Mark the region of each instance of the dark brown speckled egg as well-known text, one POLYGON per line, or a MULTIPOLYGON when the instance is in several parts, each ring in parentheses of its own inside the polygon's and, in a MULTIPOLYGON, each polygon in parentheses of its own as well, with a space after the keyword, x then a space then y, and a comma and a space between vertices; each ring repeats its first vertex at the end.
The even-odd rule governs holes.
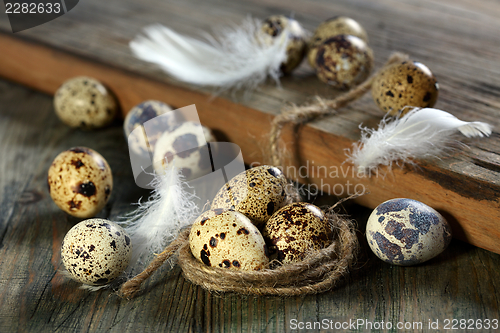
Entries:
POLYGON ((267 165, 263 165, 244 171, 233 178, 218 191, 212 203, 212 209, 217 208, 233 209, 246 215, 255 225, 260 226, 264 224, 284 203, 286 195, 286 188, 287 182, 285 177, 281 170, 275 167, 267 165))
POLYGON ((118 109, 116 100, 102 83, 90 77, 81 76, 73 78, 63 83, 60 88, 56 91, 54 98, 54 105, 57 116, 67 125, 71 127, 86 129, 93 129, 103 127, 109 124, 114 119, 118 109))
POLYGON ((433 107, 437 100, 438 96, 439 87, 436 79, 428 67, 419 62, 413 61, 407 61, 389 66, 381 72, 374 80, 372 87, 372 97, 381 110, 395 116, 404 108, 402 115, 412 109, 405 106, 427 108, 428 107, 433 107))
POLYGON ((422 263, 436 256, 446 249, 452 239, 451 229, 444 217, 435 210, 419 201, 403 198, 399 198, 385 201, 374 209, 368 220, 366 228, 366 236, 370 247, 377 257, 390 264, 406 266, 422 263))
POLYGON ((284 73, 289 73, 299 66, 305 56, 307 43, 306 42, 306 33, 298 21, 281 15, 273 15, 264 20, 262 28, 262 31, 272 38, 274 40, 280 37, 283 31, 288 31, 288 44, 286 49, 287 59, 281 66, 281 71, 284 73))
POLYGON ((65 268, 75 280, 88 285, 98 286, 107 284, 122 274, 127 267, 131 259, 132 251, 130 239, 123 228, 113 222, 103 219, 96 218, 83 221, 72 227, 64 237, 61 249, 61 258, 65 268))
POLYGON ((332 241, 333 235, 324 212, 316 206, 308 203, 301 202, 297 202, 286 206, 277 211, 267 222, 264 229, 263 234, 268 241, 270 255, 276 254, 278 260, 285 264, 301 261, 312 251, 316 251, 329 246, 332 241))
POLYGON ((193 224, 190 232, 189 239, 190 248, 194 257, 208 266, 241 270, 258 270, 266 267, 269 262, 266 244, 260 232, 245 215, 235 211, 219 208, 205 212, 199 216, 193 224))
POLYGON ((361 83, 367 79, 373 67, 373 52, 363 40, 357 37, 349 35, 339 35, 328 39, 318 46, 315 62, 317 75, 320 80, 338 89, 348 89, 361 83))
POLYGON ((82 147, 75 147, 59 154, 52 163, 48 171, 48 184, 51 197, 58 207, 70 215, 82 218, 88 218, 96 215, 107 203, 111 194, 113 186, 112 172, 106 160, 98 153, 90 148, 82 147))
POLYGON ((316 29, 308 44, 308 51, 307 56, 309 64, 314 68, 316 67, 315 60, 318 46, 328 39, 338 35, 351 35, 359 38, 368 43, 368 38, 365 30, 358 22, 351 18, 343 16, 336 16, 321 23, 316 29))

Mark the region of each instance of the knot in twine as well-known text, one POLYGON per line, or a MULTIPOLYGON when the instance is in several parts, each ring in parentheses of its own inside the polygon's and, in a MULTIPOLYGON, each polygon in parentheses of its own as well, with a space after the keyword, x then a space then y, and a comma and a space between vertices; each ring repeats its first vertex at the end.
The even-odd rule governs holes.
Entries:
MULTIPOLYGON (((158 255, 154 259, 144 271, 126 282, 120 287, 119 294, 128 299, 134 297, 139 290, 143 282, 147 279, 167 260, 175 255, 178 255, 178 263, 186 279, 210 291, 219 292, 233 292, 252 295, 294 296, 319 293, 329 290, 346 274, 354 261, 358 247, 358 243, 353 222, 333 212, 334 208, 346 199, 343 199, 327 210, 327 218, 334 235, 332 243, 327 247, 318 251, 312 251, 302 261, 281 265, 274 269, 267 268, 256 271, 245 271, 207 266, 192 256, 189 244, 189 238, 190 228, 181 231, 177 238, 167 246, 163 252, 158 255)), ((296 124, 305 123, 326 115, 330 115, 364 95, 371 87, 376 76, 386 67, 392 64, 408 60, 408 56, 400 53, 393 53, 383 67, 363 83, 347 92, 333 99, 324 99, 317 97, 316 102, 309 105, 299 106, 293 105, 283 108, 282 113, 274 118, 270 134, 270 142, 272 163, 276 166, 283 166, 281 154, 279 148, 279 137, 284 126, 289 123, 296 124)), ((300 195, 292 193, 287 193, 289 201, 300 201, 300 195)))

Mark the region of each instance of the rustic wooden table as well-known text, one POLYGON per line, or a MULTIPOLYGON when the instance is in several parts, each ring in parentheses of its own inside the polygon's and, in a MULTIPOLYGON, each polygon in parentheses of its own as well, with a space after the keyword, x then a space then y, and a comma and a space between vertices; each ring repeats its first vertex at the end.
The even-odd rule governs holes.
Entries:
MULTIPOLYGON (((89 292, 78 289, 78 284, 61 275, 60 248, 64 235, 78 220, 59 210, 52 201, 47 190, 46 175, 53 158, 60 152, 73 146, 84 145, 99 151, 108 161, 113 171, 115 185, 110 202, 98 216, 113 220, 131 209, 130 204, 148 193, 135 185, 130 166, 127 147, 119 120, 109 128, 93 132, 70 129, 58 120, 53 110, 52 97, 6 81, 0 81, 0 277, 0 332, 121 332, 200 331, 272 332, 292 331, 302 323, 324 321, 346 322, 359 319, 374 322, 391 322, 395 327, 398 322, 422 323, 423 327, 438 320, 442 329, 446 319, 499 319, 500 289, 500 256, 454 239, 447 251, 430 261, 417 267, 397 267, 386 264, 377 259, 363 242, 363 228, 370 210, 356 205, 346 205, 345 210, 357 219, 362 247, 357 265, 339 286, 330 292, 314 296, 287 298, 211 294, 185 280, 178 266, 171 269, 167 265, 154 274, 138 297, 129 301, 120 298, 110 291, 89 292)), ((315 200, 317 204, 332 204, 332 198, 325 197, 315 200)), ((351 331, 366 331, 366 326, 362 325, 351 331)))
MULTIPOLYGON (((423 201, 445 213, 453 224, 455 235, 466 242, 500 253, 500 202, 500 149, 498 138, 500 92, 500 4, 496 1, 449 0, 311 1, 246 0, 241 2, 181 0, 159 1, 87 0, 81 2, 68 14, 42 26, 12 35, 5 13, 0 13, 0 76, 9 79, 0 83, 0 332, 37 332, 246 331, 301 331, 308 323, 321 322, 323 331, 334 331, 335 324, 356 323, 343 331, 369 331, 369 326, 385 324, 383 331, 396 332, 398 323, 408 326, 400 331, 429 331, 429 322, 438 323, 442 332, 446 323, 462 332, 460 320, 475 331, 494 331, 494 320, 500 320, 500 256, 456 239, 444 253, 427 263, 413 267, 390 266, 375 258, 364 242, 363 231, 370 209, 349 202, 344 208, 358 223, 361 249, 357 265, 333 291, 319 295, 293 298, 255 297, 211 294, 185 280, 179 268, 165 266, 154 274, 137 298, 127 302, 108 290, 91 293, 78 289, 78 285, 62 276, 59 249, 65 233, 80 220, 68 216, 54 205, 47 191, 46 176, 49 165, 58 153, 73 146, 84 145, 99 151, 108 161, 113 171, 115 186, 111 199, 99 216, 114 219, 131 209, 130 204, 149 193, 135 186, 129 164, 128 151, 119 120, 106 129, 90 132, 71 129, 62 124, 54 114, 51 95, 66 78, 82 74, 94 76, 109 85, 119 98, 123 113, 144 99, 160 99, 176 107, 197 103, 201 121, 241 147, 246 162, 262 161, 270 122, 285 102, 303 103, 316 95, 331 97, 339 93, 320 83, 305 62, 295 74, 283 79, 283 90, 269 84, 246 100, 239 95, 224 94, 212 100, 209 89, 192 87, 171 80, 153 66, 134 60, 126 45, 146 24, 159 22, 189 34, 214 25, 237 21, 249 14, 259 17, 292 12, 310 30, 323 20, 338 14, 354 17, 367 28, 378 68, 392 51, 403 51, 428 65, 440 80, 441 92, 437 106, 453 113, 465 120, 481 120, 496 125, 491 139, 469 141, 470 149, 443 160, 419 161, 420 168, 395 170, 389 179, 361 180, 349 175, 333 179, 313 177, 312 182, 358 183, 368 187, 371 193, 357 200, 370 208, 389 198, 404 196, 423 201)), ((368 94, 338 114, 301 128, 297 134, 288 128, 283 138, 293 153, 288 163, 298 166, 307 161, 315 161, 316 165, 340 165, 344 159, 343 150, 359 137, 358 123, 376 126, 381 116, 368 94)), ((332 204, 334 198, 322 197, 314 200, 319 204, 332 204)))
MULTIPOLYGON (((268 153, 267 142, 271 120, 287 102, 300 104, 312 101, 316 95, 331 98, 341 93, 319 81, 306 61, 290 76, 283 78, 281 88, 270 82, 254 92, 250 98, 244 98, 243 92, 227 93, 211 98, 212 89, 191 86, 174 81, 153 65, 135 59, 127 45, 147 24, 162 23, 182 33, 196 36, 215 27, 239 22, 249 14, 260 18, 279 13, 293 13, 306 29, 313 30, 322 21, 334 15, 347 15, 359 21, 368 31, 370 47, 374 50, 376 68, 380 67, 393 51, 405 52, 431 69, 439 81, 440 91, 437 106, 464 120, 489 122, 498 128, 500 69, 498 65, 500 38, 500 5, 495 1, 450 0, 442 1, 425 0, 335 1, 328 0, 283 2, 278 0, 248 0, 229 3, 222 0, 150 0, 138 2, 134 0, 83 1, 67 14, 46 24, 15 34, 11 33, 7 18, 0 16, 1 76, 52 95, 65 80, 78 75, 89 75, 107 84, 118 96, 124 115, 133 106, 147 99, 159 99, 175 107, 196 104, 201 122, 240 146, 246 163, 262 162, 268 153)), ((283 167, 292 166, 295 170, 304 165, 308 168, 308 180, 288 172, 289 177, 305 182, 312 182, 327 190, 339 184, 345 188, 358 184, 369 189, 370 194, 356 199, 358 203, 373 208, 384 201, 396 197, 407 197, 421 201, 444 213, 453 225, 456 238, 500 254, 500 230, 497 222, 500 217, 500 147, 496 129, 489 140, 465 140, 471 149, 462 150, 443 160, 420 160, 418 168, 394 169, 390 177, 358 178, 352 167, 342 164, 346 159, 344 151, 360 138, 359 123, 374 128, 383 116, 367 93, 364 97, 333 115, 316 121, 294 133, 291 126, 286 127, 281 140, 290 153, 283 167), (342 170, 334 177, 320 170, 320 166, 342 170)))

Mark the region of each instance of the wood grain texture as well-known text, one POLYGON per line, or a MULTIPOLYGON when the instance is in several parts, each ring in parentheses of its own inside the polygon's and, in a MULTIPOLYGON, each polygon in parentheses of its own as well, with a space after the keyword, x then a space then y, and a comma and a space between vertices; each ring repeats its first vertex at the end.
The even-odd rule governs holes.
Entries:
MULTIPOLYGON (((497 19, 500 7, 495 1, 388 1, 291 1, 284 3, 272 0, 255 0, 233 3, 218 0, 202 1, 167 1, 152 0, 141 2, 111 0, 104 3, 94 0, 81 3, 67 15, 43 25, 17 34, 0 33, 4 59, 0 64, 0 75, 51 94, 68 78, 83 74, 96 77, 111 87, 118 97, 124 114, 134 105, 146 99, 160 99, 176 107, 197 104, 201 122, 215 130, 221 139, 239 144, 247 164, 265 161, 268 153, 267 136, 270 121, 286 102, 301 104, 315 96, 332 97, 340 93, 319 82, 305 62, 293 75, 283 78, 281 88, 269 83, 248 97, 241 92, 222 93, 212 99, 212 89, 194 87, 171 80, 155 67, 133 58, 126 44, 147 24, 159 22, 185 33, 195 35, 204 30, 238 21, 249 14, 263 18, 271 14, 294 12, 297 19, 311 31, 324 19, 339 14, 355 17, 369 32, 370 46, 374 49, 376 65, 380 66, 392 51, 406 52, 431 68, 439 81, 441 89, 436 107, 448 110, 462 119, 487 121, 498 127, 499 121, 497 116, 500 96, 499 36, 500 24, 497 19)), ((294 168, 288 174, 303 183, 309 183, 331 193, 345 195, 355 186, 370 193, 357 200, 365 206, 374 207, 385 200, 396 197, 407 197, 422 201, 441 211, 452 220, 456 237, 495 252, 500 252, 499 204, 500 162, 497 131, 489 140, 467 140, 470 148, 443 160, 422 161, 418 167, 395 170, 385 178, 359 179, 350 166, 342 163, 345 158, 344 152, 359 136, 358 125, 376 126, 381 115, 368 94, 335 115, 315 122, 297 132, 287 131, 282 140, 291 157, 286 164, 294 168), (304 178, 296 173, 305 164, 309 177, 304 178), (330 168, 340 171, 331 176, 330 168), (322 167, 327 167, 328 172, 320 173, 322 167)), ((5 17, 0 22, 0 29, 9 30, 5 17)))
MULTIPOLYGON (((135 186, 129 164, 127 147, 119 120, 108 128, 92 132, 69 129, 58 120, 53 110, 51 97, 5 81, 0 81, 0 269, 0 332, 265 332, 293 332, 293 319, 302 322, 363 320, 393 322, 403 321, 428 323, 428 319, 442 321, 447 318, 500 319, 499 307, 500 303, 500 256, 456 240, 438 257, 417 267, 399 267, 387 265, 373 256, 364 240, 364 227, 370 210, 349 202, 341 212, 350 214, 357 219, 362 246, 357 265, 339 286, 330 292, 313 296, 285 298, 211 294, 185 280, 178 266, 164 266, 147 281, 141 294, 131 301, 122 300, 109 290, 92 293, 79 289, 77 284, 61 275, 60 246, 65 233, 80 220, 69 216, 57 208, 50 198, 46 183, 47 170, 57 154, 73 146, 84 145, 96 150, 106 158, 113 172, 115 186, 109 202, 99 216, 113 220, 132 209, 130 204, 149 193, 135 186)), ((332 204, 333 197, 310 198, 318 205, 332 204)), ((364 326, 351 332, 367 332, 364 326)))
MULTIPOLYGON (((330 97, 339 93, 320 83, 305 63, 295 74, 284 78, 282 90, 269 83, 246 99, 241 92, 222 94, 215 98, 210 97, 211 89, 192 87, 172 81, 153 66, 134 60, 126 44, 148 23, 161 22, 190 35, 227 22, 236 22, 249 13, 260 18, 278 12, 295 12, 298 19, 311 30, 323 19, 335 14, 352 15, 368 29, 378 66, 394 50, 407 52, 415 59, 426 63, 440 80, 441 91, 437 107, 451 111, 464 120, 483 120, 498 126, 499 68, 496 59, 500 38, 496 32, 500 27, 495 18, 500 6, 493 2, 379 1, 308 2, 294 1, 285 4, 268 1, 251 1, 234 4, 218 1, 197 2, 193 1, 148 1, 141 5, 131 2, 109 1, 105 4, 95 1, 87 1, 68 14, 52 22, 16 35, 0 34, 0 45, 4 46, 4 60, 0 66, 0 75, 52 94, 63 81, 75 75, 91 75, 105 82, 118 95, 124 114, 134 105, 146 99, 160 99, 176 107, 195 103, 198 107, 201 121, 216 131, 222 139, 238 143, 248 164, 265 161, 270 118, 279 111, 284 102, 303 103, 315 95, 330 97)), ((369 95, 335 115, 315 122, 298 133, 287 132, 282 139, 293 158, 287 161, 295 172, 305 164, 309 178, 295 177, 302 182, 311 182, 325 191, 344 195, 357 184, 370 192, 357 201, 371 208, 392 197, 410 197, 424 202, 440 210, 454 221, 455 235, 461 239, 495 252, 500 252, 500 231, 498 226, 499 160, 498 134, 487 140, 472 140, 468 142, 472 148, 441 161, 422 162, 419 168, 398 170, 383 179, 360 179, 352 174, 352 168, 343 164, 344 152, 359 135, 358 123, 375 126, 381 117, 369 95), (332 177, 329 172, 322 175, 317 172, 322 167, 333 168, 341 171, 332 177)), ((2 20, 0 26, 8 30, 7 21, 2 20)))
MULTIPOLYGON (((237 21, 249 14, 259 17, 281 12, 294 12, 305 27, 311 30, 322 20, 336 14, 348 15, 358 20, 369 31, 370 45, 376 54, 376 63, 379 67, 393 50, 403 51, 430 67, 439 80, 441 89, 437 107, 450 111, 465 120, 483 120, 498 126, 499 89, 500 85, 498 59, 500 5, 493 1, 394 1, 317 1, 313 2, 293 1, 285 3, 267 0, 229 3, 219 0, 203 1, 146 1, 140 4, 129 1, 112 0, 105 3, 87 0, 65 16, 39 27, 17 34, 14 40, 10 34, 0 35, 4 58, 0 68, 0 75, 52 94, 63 81, 75 75, 87 74, 99 78, 117 92, 124 114, 134 105, 148 98, 160 99, 176 107, 196 103, 202 122, 216 131, 224 139, 237 143, 241 147, 246 163, 263 162, 268 152, 266 136, 269 131, 269 121, 285 102, 302 103, 317 95, 330 97, 339 93, 320 83, 305 62, 293 76, 284 77, 282 90, 269 83, 246 99, 241 92, 221 94, 218 98, 210 98, 211 89, 193 87, 173 81, 153 66, 133 59, 126 44, 148 23, 160 22, 188 34, 237 21)), ((349 186, 359 184, 370 192, 357 201, 372 208, 387 199, 395 197, 410 197, 424 202, 440 210, 453 220, 455 235, 461 239, 490 250, 500 252, 499 205, 498 197, 500 180, 497 131, 490 139, 467 141, 471 148, 441 161, 423 161, 417 169, 409 168, 395 171, 387 177, 368 180, 349 175, 352 171, 348 165, 342 166, 344 152, 359 135, 358 123, 375 126, 381 116, 368 95, 334 116, 315 122, 298 133, 286 132, 283 139, 292 157, 287 163, 296 169, 309 164, 306 174, 311 175, 322 166, 341 170, 338 176, 330 177, 330 173, 297 180, 311 182, 334 193, 335 186, 341 183, 344 196, 349 186)), ((5 31, 9 28, 5 18, 0 25, 5 31)))

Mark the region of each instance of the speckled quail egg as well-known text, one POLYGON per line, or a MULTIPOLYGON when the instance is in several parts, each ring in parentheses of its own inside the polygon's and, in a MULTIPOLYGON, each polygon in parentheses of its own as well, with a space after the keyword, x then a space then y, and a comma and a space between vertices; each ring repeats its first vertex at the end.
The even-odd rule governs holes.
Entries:
POLYGON ((369 217, 366 228, 366 236, 370 247, 377 257, 390 264, 407 266, 422 263, 438 255, 449 245, 452 236, 450 227, 442 215, 432 208, 418 201, 404 198, 397 198, 385 202, 376 207, 369 217))
POLYGON ((244 214, 251 219, 254 224, 261 227, 285 202, 287 181, 285 177, 279 168, 267 165, 262 165, 250 169, 235 176, 218 191, 212 203, 212 209, 219 208, 233 209, 244 214))
POLYGON ((106 160, 98 153, 90 148, 82 147, 75 147, 59 154, 52 163, 48 171, 48 184, 50 195, 59 208, 71 215, 81 218, 88 218, 96 215, 106 204, 112 191, 113 183, 112 172, 106 160))
POLYGON ((357 37, 368 43, 368 38, 365 30, 358 22, 351 18, 343 16, 336 16, 321 23, 316 29, 308 44, 308 51, 307 56, 309 64, 314 68, 316 67, 315 60, 318 46, 326 40, 337 35, 352 35, 357 37))
POLYGON ((65 268, 74 279, 82 283, 89 285, 103 285, 109 283, 120 275, 127 267, 131 259, 132 251, 130 239, 122 227, 113 222, 103 219, 99 219, 95 218, 82 221, 71 228, 64 237, 61 249, 61 257, 65 268))
POLYGON ((316 74, 320 80, 338 89, 348 89, 361 83, 367 79, 373 67, 373 52, 363 40, 357 37, 349 35, 339 35, 328 39, 318 46, 315 62, 316 64, 316 74))
POLYGON ((63 83, 60 88, 56 91, 54 98, 54 105, 56 114, 66 125, 77 128, 87 129, 91 129, 103 127, 109 124, 114 118, 117 112, 117 103, 114 97, 102 83, 90 77, 80 76, 71 79, 63 83))
POLYGON ((407 112, 412 108, 405 108, 405 106, 419 107, 433 107, 437 100, 439 87, 436 79, 428 67, 419 62, 413 61, 405 61, 405 62, 394 64, 389 66, 380 72, 374 79, 372 86, 372 97, 381 110, 392 115, 397 115, 399 111, 403 109, 402 115, 407 112))
POLYGON ((281 66, 281 71, 284 73, 289 73, 299 66, 305 56, 307 43, 306 42, 306 33, 298 21, 291 18, 288 18, 282 15, 273 15, 264 20, 262 30, 273 39, 278 38, 285 29, 288 29, 289 39, 286 51, 287 55, 287 59, 281 66))
POLYGON ((301 202, 297 202, 288 205, 277 211, 266 223, 263 232, 264 237, 268 240, 269 252, 272 255, 277 254, 277 259, 286 264, 301 261, 312 251, 316 251, 329 246, 332 242, 333 234, 324 212, 319 208, 312 204, 301 202))
POLYGON ((210 153, 207 142, 217 141, 208 128, 196 122, 188 121, 183 123, 172 131, 163 133, 156 143, 153 158, 153 166, 156 173, 160 174, 164 171, 168 164, 174 160, 175 166, 181 169, 183 174, 188 181, 206 175, 212 171, 210 153))
POLYGON ((266 267, 269 262, 266 244, 260 232, 245 215, 235 211, 220 208, 205 212, 199 216, 192 226, 189 237, 190 248, 193 256, 208 266, 234 269, 249 270, 258 270, 266 267))
POLYGON ((134 152, 138 154, 146 154, 153 153, 156 142, 163 133, 172 131, 175 126, 175 117, 173 112, 171 117, 157 117, 173 110, 170 106, 162 102, 154 100, 147 100, 135 106, 130 110, 125 119, 123 124, 125 136, 129 143, 129 145, 134 152), (157 119, 156 121, 150 122, 146 130, 143 125, 145 123, 153 119, 157 119), (132 131, 138 127, 143 127, 145 131, 135 132, 132 131), (141 136, 147 135, 147 145, 141 136), (141 134, 140 138, 133 136, 141 134), (131 136, 132 132, 135 133, 131 136))

